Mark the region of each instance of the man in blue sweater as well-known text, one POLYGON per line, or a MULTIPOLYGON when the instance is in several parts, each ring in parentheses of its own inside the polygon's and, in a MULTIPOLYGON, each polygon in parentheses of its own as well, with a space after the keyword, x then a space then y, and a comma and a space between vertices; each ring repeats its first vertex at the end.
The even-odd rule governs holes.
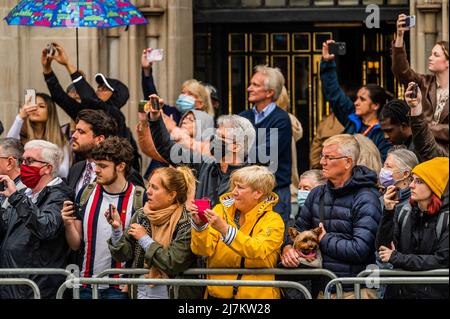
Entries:
POLYGON ((388 150, 393 146, 384 138, 384 133, 380 127, 378 116, 384 106, 391 98, 384 89, 377 85, 373 84, 368 84, 363 86, 358 90, 356 99, 354 104, 350 98, 346 96, 342 89, 340 88, 336 72, 336 64, 334 60, 335 56, 329 53, 328 45, 335 40, 329 40, 323 43, 322 54, 322 60, 320 66, 320 78, 322 83, 324 95, 329 102, 334 114, 345 128, 343 132, 352 135, 358 133, 365 135, 372 140, 379 150, 383 163, 386 158, 388 150))
POLYGON ((279 202, 273 209, 280 214, 286 226, 289 219, 291 207, 290 206, 290 200, 291 196, 290 192, 292 161, 291 156, 292 126, 287 112, 278 107, 275 102, 278 98, 284 85, 284 76, 278 68, 273 68, 260 65, 255 67, 255 71, 247 90, 249 94, 248 101, 253 103, 253 107, 243 112, 239 115, 250 120, 257 132, 255 147, 254 157, 249 160, 262 165, 269 165, 269 169, 275 173, 277 187, 273 190, 279 197, 279 202))

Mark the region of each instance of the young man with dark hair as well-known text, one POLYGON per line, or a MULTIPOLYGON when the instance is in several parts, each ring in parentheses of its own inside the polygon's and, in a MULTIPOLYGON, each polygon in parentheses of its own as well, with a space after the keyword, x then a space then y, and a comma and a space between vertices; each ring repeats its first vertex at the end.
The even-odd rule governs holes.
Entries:
MULTIPOLYGON (((108 137, 116 135, 117 130, 117 126, 114 120, 107 114, 103 111, 99 110, 83 110, 79 112, 76 122, 76 129, 72 137, 72 147, 74 152, 82 156, 87 159, 77 163, 71 167, 68 177, 68 185, 75 190, 77 195, 81 188, 86 185, 93 182, 96 178, 95 165, 92 155, 93 148, 108 137)), ((127 175, 127 179, 137 185, 144 187, 144 183, 139 173, 130 167, 131 171, 130 175, 127 175)))
POLYGON ((412 133, 409 116, 409 107, 405 101, 396 99, 387 103, 381 111, 379 115, 379 120, 380 126, 384 133, 384 138, 393 145, 405 145, 409 150, 414 151, 414 146, 412 142, 412 133))
MULTIPOLYGON (((111 238, 112 230, 107 221, 110 207, 118 212, 123 222, 123 232, 129 226, 131 218, 135 211, 144 205, 145 189, 127 181, 126 175, 130 173, 133 154, 132 146, 126 139, 113 136, 102 141, 91 151, 91 157, 95 163, 96 182, 86 185, 78 194, 75 201, 76 205, 69 201, 64 202, 64 206, 61 212, 65 227, 65 235, 70 248, 79 253, 78 263, 81 268, 81 277, 92 277, 109 268, 120 268, 124 265, 113 260, 107 245, 107 240, 111 238)), ((102 285, 100 289, 100 299, 126 299, 128 295, 117 287, 102 285)), ((91 298, 91 288, 83 287, 80 292, 80 298, 84 299, 91 298)))

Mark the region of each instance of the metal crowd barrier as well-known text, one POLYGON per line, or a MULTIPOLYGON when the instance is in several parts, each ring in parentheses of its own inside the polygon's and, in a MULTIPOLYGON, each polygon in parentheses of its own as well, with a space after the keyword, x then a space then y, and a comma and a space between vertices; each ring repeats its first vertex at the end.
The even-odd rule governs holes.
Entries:
MULTIPOLYGON (((215 268, 191 268, 183 272, 183 275, 210 275, 239 274, 253 274, 251 275, 260 274, 287 275, 326 276, 332 279, 339 278, 332 272, 325 269, 295 269, 275 268, 253 269, 215 268)), ((142 275, 148 273, 148 269, 107 269, 99 274, 94 278, 102 278, 108 275, 126 274, 133 275, 142 275)), ((98 295, 98 285, 94 283, 92 293, 93 299, 97 299, 98 295)), ((336 286, 337 295, 342 297, 343 293, 342 285, 339 282, 336 286)))
MULTIPOLYGON (((364 278, 370 277, 375 278, 372 280, 377 281, 379 277, 387 276, 394 277, 399 277, 397 276, 406 277, 411 277, 424 276, 428 277, 437 276, 449 276, 449 269, 439 269, 424 271, 412 271, 398 270, 380 269, 374 268, 376 269, 367 269, 360 272, 357 276, 357 278, 365 277, 364 278)), ((361 286, 359 283, 355 283, 354 287, 355 299, 361 299, 361 286)))
MULTIPOLYGON (((67 269, 53 268, 0 268, 0 276, 42 275, 61 275, 66 277, 66 279, 76 278, 73 272, 67 269)), ((30 279, 17 277, 19 278, 0 278, 0 285, 27 285, 31 287, 33 291, 35 299, 40 299, 40 290, 36 283, 30 279)), ((74 298, 79 299, 78 291, 74 291, 74 298)))
POLYGON ((29 279, 23 278, 1 278, 0 281, 0 285, 26 285, 30 287, 33 291, 34 297, 34 299, 40 299, 41 297, 39 288, 35 282, 29 279))
MULTIPOLYGON (((381 284, 449 284, 449 277, 381 277, 376 280, 381 284)), ((367 282, 367 278, 361 277, 343 277, 331 280, 327 285, 325 289, 325 299, 331 299, 331 293, 330 288, 338 283, 345 284, 363 284, 367 282)))
MULTIPOLYGON (((69 284, 73 287, 82 284, 108 284, 119 285, 123 284, 138 285, 150 284, 157 285, 188 286, 245 286, 289 288, 293 288, 298 290, 303 293, 306 299, 313 299, 308 289, 300 283, 287 281, 268 281, 264 280, 260 281, 254 280, 220 280, 198 279, 153 279, 131 278, 77 278, 73 279, 70 279, 64 282, 59 288, 57 292, 56 299, 62 299, 64 292, 69 284)), ((98 299, 98 290, 96 289, 96 298, 94 298, 94 288, 92 294, 93 299, 98 299)))

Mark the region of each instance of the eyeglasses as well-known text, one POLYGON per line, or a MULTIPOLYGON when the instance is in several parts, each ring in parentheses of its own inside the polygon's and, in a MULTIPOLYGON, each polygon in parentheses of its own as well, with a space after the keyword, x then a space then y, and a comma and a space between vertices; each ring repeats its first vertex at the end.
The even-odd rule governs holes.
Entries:
POLYGON ((320 154, 320 160, 324 159, 326 161, 336 160, 339 159, 348 158, 348 156, 332 157, 331 157, 328 155, 320 154))
POLYGON ((20 160, 21 162, 21 164, 28 165, 28 166, 33 164, 35 162, 41 163, 47 165, 49 165, 49 163, 42 161, 36 160, 30 157, 26 157, 28 158, 24 158, 20 160))
POLYGON ((420 178, 412 178, 412 182, 414 182, 414 184, 419 185, 420 185, 424 184, 424 181, 420 178))

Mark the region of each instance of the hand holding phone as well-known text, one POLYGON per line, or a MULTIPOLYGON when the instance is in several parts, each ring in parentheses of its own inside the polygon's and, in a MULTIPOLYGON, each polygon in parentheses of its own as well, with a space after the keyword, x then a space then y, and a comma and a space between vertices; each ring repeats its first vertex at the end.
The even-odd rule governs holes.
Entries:
POLYGON ((205 210, 207 209, 211 209, 210 200, 211 199, 206 198, 204 199, 198 199, 194 201, 194 203, 198 208, 198 215, 200 219, 203 223, 208 223, 208 220, 205 215, 205 210))

